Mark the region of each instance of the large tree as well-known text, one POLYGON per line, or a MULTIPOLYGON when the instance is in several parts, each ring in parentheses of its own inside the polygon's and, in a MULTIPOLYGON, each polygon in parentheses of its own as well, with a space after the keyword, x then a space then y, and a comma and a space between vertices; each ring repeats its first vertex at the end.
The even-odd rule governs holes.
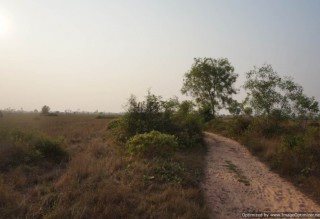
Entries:
POLYGON ((49 114, 50 108, 49 106, 45 105, 44 105, 41 110, 41 112, 44 116, 45 115, 49 114))
POLYGON ((252 70, 248 72, 246 76, 247 80, 244 85, 244 87, 247 91, 249 103, 255 111, 256 114, 261 115, 270 115, 273 110, 279 108, 283 99, 282 95, 279 91, 279 86, 281 83, 281 77, 273 69, 271 65, 264 65, 259 68, 256 67, 252 70))
POLYGON ((182 91, 183 94, 192 95, 190 96, 194 97, 200 108, 209 108, 213 117, 215 117, 217 111, 223 108, 232 103, 232 95, 237 93, 237 90, 233 86, 238 76, 238 75, 234 73, 234 67, 230 63, 227 58, 221 58, 217 59, 209 58, 195 58, 193 64, 191 68, 185 75, 182 91))
POLYGON ((282 116, 293 117, 297 116, 301 118, 304 118, 309 115, 313 115, 319 112, 318 102, 316 101, 314 97, 307 97, 303 92, 302 86, 294 82, 292 78, 284 77, 279 76, 277 72, 274 71, 271 65, 266 64, 259 68, 256 67, 247 73, 247 80, 244 85, 244 87, 247 91, 248 95, 247 99, 249 104, 251 105, 257 115, 263 115, 268 116, 274 113, 280 113, 282 116))

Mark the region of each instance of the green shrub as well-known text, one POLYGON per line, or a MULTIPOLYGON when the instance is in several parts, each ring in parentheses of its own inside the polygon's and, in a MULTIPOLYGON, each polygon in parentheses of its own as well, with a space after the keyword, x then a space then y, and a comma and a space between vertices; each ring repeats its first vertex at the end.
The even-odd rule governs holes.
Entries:
POLYGON ((178 145, 176 138, 172 135, 164 134, 158 131, 152 131, 149 133, 140 134, 136 135, 127 141, 126 145, 128 149, 128 150, 131 154, 146 157, 171 157, 176 149, 178 145))
POLYGON ((180 104, 175 98, 168 101, 162 101, 160 97, 148 93, 145 101, 137 102, 134 96, 129 99, 128 108, 128 112, 123 116, 109 123, 108 128, 114 139, 123 144, 127 142, 131 138, 136 135, 150 132, 154 130, 163 133, 176 136, 177 137, 180 148, 188 148, 202 144, 202 126, 199 114, 194 111, 193 104, 189 101, 184 101, 180 104))
POLYGON ((128 131, 126 118, 122 117, 111 121, 108 125, 108 129, 111 133, 113 138, 117 141, 121 143, 125 143, 130 137, 130 136, 127 131, 128 131))
POLYGON ((202 124, 201 124, 199 116, 195 114, 188 114, 175 120, 177 127, 176 132, 173 133, 177 136, 178 142, 180 147, 185 148, 189 148, 202 144, 203 137, 202 132, 202 124))
POLYGON ((158 179, 158 181, 165 183, 179 184, 182 183, 183 179, 185 178, 186 170, 184 166, 181 163, 172 161, 165 161, 159 162, 159 160, 156 166, 153 171, 153 175, 158 179))
POLYGON ((0 169, 5 170, 11 167, 17 166, 23 164, 36 164, 42 161, 46 161, 59 163, 68 159, 68 154, 62 146, 62 139, 54 139, 46 135, 38 133, 30 133, 24 132, 17 130, 12 130, 0 129, 0 169))
POLYGON ((299 151, 303 151, 304 149, 305 144, 304 139, 302 135, 296 135, 294 136, 283 136, 281 142, 281 151, 282 153, 286 153, 289 150, 299 151))
POLYGON ((55 162, 59 162, 67 158, 68 156, 66 151, 61 147, 62 141, 61 139, 53 139, 47 136, 42 136, 38 137, 34 142, 34 147, 33 154, 37 157, 43 157, 44 159, 48 159, 53 161, 55 162))
POLYGON ((274 119, 270 118, 260 117, 256 117, 251 121, 249 126, 247 128, 249 133, 255 134, 256 135, 260 135, 267 138, 270 138, 281 135, 283 133, 283 129, 280 122, 274 119))
POLYGON ((247 117, 237 116, 231 122, 230 120, 229 130, 228 128, 229 135, 233 137, 244 134, 247 130, 251 124, 252 123, 252 119, 247 117))

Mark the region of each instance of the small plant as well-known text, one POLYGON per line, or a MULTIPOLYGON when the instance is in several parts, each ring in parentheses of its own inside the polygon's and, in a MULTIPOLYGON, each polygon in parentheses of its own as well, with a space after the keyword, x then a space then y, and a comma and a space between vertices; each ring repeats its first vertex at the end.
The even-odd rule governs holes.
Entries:
POLYGON ((128 141, 126 145, 128 149, 128 150, 131 154, 140 156, 149 157, 171 157, 174 153, 178 145, 176 138, 172 135, 164 134, 158 131, 151 131, 150 133, 140 134, 136 135, 130 139, 128 141))

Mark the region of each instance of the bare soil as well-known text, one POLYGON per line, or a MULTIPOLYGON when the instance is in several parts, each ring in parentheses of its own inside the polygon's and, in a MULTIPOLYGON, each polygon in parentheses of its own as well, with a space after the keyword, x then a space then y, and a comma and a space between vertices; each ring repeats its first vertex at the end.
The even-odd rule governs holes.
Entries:
POLYGON ((205 178, 203 187, 208 205, 211 209, 213 214, 213 218, 242 218, 242 213, 257 212, 320 212, 320 206, 303 194, 291 184, 269 169, 266 165, 262 163, 255 157, 242 145, 232 140, 216 134, 206 132, 206 142, 208 146, 208 154, 206 160, 207 166, 205 172, 205 178))

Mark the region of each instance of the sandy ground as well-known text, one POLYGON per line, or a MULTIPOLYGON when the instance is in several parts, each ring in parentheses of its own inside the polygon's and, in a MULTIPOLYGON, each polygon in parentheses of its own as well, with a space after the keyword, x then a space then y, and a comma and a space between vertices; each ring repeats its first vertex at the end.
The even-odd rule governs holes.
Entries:
POLYGON ((205 133, 208 146, 207 164, 205 180, 203 186, 206 196, 207 202, 213 213, 213 218, 241 218, 243 212, 320 212, 320 206, 315 203, 299 191, 292 185, 274 173, 270 171, 268 167, 253 156, 249 152, 245 147, 230 139, 211 133, 205 133))

